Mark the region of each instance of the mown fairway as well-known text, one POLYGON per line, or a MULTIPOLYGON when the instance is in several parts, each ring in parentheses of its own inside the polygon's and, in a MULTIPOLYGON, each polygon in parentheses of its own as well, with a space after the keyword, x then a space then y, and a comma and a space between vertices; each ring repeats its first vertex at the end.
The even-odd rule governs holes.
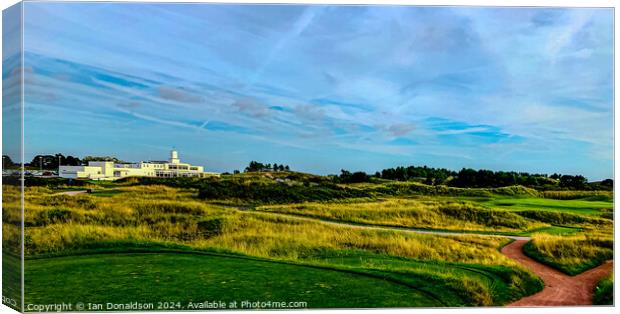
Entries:
POLYGON ((562 200, 542 198, 508 198, 499 197, 492 198, 487 201, 479 202, 485 206, 496 209, 503 209, 511 211, 532 210, 560 212, 580 215, 599 216, 610 212, 613 207, 613 201, 584 200, 580 199, 572 200, 562 200))
POLYGON ((222 301, 306 301, 309 307, 377 307, 436 306, 444 305, 427 294, 395 281, 390 281, 364 274, 223 255, 203 255, 179 253, 119 253, 115 254, 75 256, 27 261, 26 285, 30 287, 26 303, 53 303, 60 299, 66 302, 101 303, 154 302, 181 302, 184 308, 187 302, 222 301))
MULTIPOLYGON (((407 183, 330 186, 298 185, 298 189, 287 189, 269 177, 243 176, 241 181, 223 181, 203 192, 199 181, 119 182, 88 186, 95 189, 93 194, 58 195, 69 187, 28 187, 26 197, 26 303, 76 302, 93 303, 160 302, 249 301, 307 302, 307 307, 415 307, 503 305, 539 291, 543 286, 538 277, 498 251, 511 240, 493 235, 532 235, 534 239, 530 252, 534 258, 561 269, 583 271, 609 258, 612 224, 609 214, 613 204, 607 195, 588 195, 575 199, 550 199, 524 188, 478 189, 439 188, 407 183), (419 229, 469 234, 460 236, 411 233, 402 229, 419 229), (387 229, 367 228, 386 225, 387 229)), ((18 231, 6 223, 4 232, 10 235, 18 231)), ((5 212, 5 223, 17 219, 10 212, 5 212)))

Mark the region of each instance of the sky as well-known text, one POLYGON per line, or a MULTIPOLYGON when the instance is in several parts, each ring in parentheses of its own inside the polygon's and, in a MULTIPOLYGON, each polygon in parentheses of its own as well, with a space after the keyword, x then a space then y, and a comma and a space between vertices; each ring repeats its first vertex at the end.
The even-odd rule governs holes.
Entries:
POLYGON ((127 3, 32 3, 24 3, 25 156, 60 152, 76 156, 111 155, 130 161, 166 159, 172 146, 178 150, 182 161, 205 166, 205 170, 221 172, 244 168, 250 160, 290 165, 291 169, 320 174, 339 173, 340 169, 374 171, 401 165, 425 165, 459 170, 464 167, 544 173, 584 174, 590 181, 613 177, 613 11, 609 9, 376 6, 153 4, 127 3))

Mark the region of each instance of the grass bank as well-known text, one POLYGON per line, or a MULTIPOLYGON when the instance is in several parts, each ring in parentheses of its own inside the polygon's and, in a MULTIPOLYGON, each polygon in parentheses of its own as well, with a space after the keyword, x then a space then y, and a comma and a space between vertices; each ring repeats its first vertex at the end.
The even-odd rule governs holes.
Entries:
POLYGON ((571 275, 575 275, 599 265, 605 261, 613 258, 613 236, 605 233, 597 233, 593 231, 569 236, 560 236, 545 234, 537 234, 533 236, 532 241, 528 242, 524 247, 524 253, 529 256, 541 262, 560 270, 565 273, 571 275))

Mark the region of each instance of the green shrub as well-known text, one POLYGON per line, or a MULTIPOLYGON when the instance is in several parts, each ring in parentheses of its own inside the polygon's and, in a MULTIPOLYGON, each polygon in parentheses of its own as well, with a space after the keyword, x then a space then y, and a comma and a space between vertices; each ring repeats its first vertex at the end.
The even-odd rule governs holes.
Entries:
POLYGON ((614 281, 613 272, 611 274, 602 279, 597 285, 595 289, 594 299, 593 300, 593 304, 598 305, 613 305, 614 301, 614 281))
POLYGON ((57 223, 67 222, 71 220, 73 215, 71 211, 66 209, 53 208, 49 210, 40 212, 39 215, 39 221, 46 225, 48 224, 57 223))
POLYGON ((251 182, 247 183, 232 181, 213 181, 204 184, 199 191, 198 197, 202 199, 214 200, 235 199, 246 201, 252 203, 278 204, 283 203, 295 203, 307 201, 325 201, 334 199, 338 199, 362 197, 369 197, 369 193, 356 189, 341 187, 337 185, 324 183, 316 185, 289 185, 281 183, 269 183, 251 182))
POLYGON ((198 231, 200 236, 204 238, 208 238, 216 236, 222 234, 223 230, 224 222, 224 218, 211 218, 213 219, 202 220, 197 223, 198 231))

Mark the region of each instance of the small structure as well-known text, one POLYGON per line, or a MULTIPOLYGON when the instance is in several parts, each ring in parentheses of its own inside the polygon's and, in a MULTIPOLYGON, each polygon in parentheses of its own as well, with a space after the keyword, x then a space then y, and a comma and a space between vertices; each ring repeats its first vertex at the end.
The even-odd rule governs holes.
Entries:
POLYGON ((219 173, 204 172, 202 166, 196 166, 186 163, 182 163, 179 158, 177 150, 172 150, 168 161, 156 161, 132 163, 116 163, 109 161, 90 161, 88 165, 78 166, 59 166, 59 176, 64 178, 81 179, 106 180, 112 180, 130 176, 163 177, 161 178, 182 177, 196 177, 219 176, 219 173))

